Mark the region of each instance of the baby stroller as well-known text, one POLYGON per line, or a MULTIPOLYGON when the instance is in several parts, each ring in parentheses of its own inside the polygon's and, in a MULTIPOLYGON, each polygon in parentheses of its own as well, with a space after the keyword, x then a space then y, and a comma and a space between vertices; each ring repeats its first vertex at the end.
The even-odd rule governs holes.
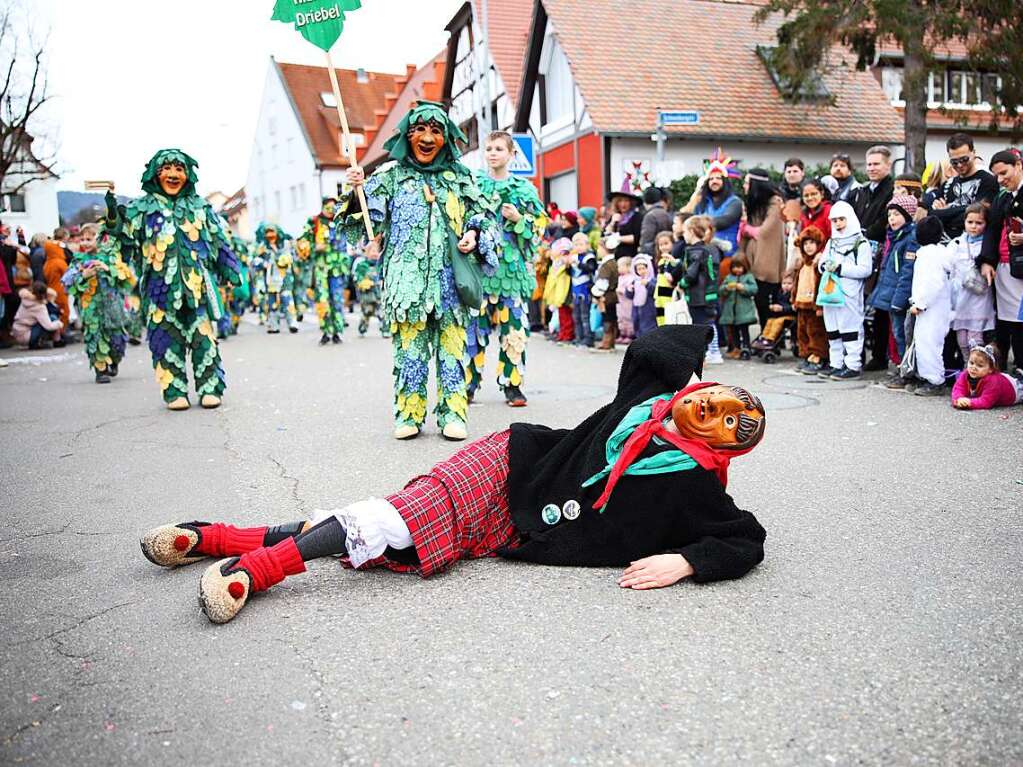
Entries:
MULTIPOLYGON (((751 352, 753 356, 761 357, 765 364, 772 364, 776 362, 784 349, 786 334, 793 335, 796 318, 790 315, 785 315, 768 319, 762 332, 751 344, 751 352)), ((792 347, 795 351, 795 343, 792 347)), ((792 352, 798 356, 798 352, 792 352)))

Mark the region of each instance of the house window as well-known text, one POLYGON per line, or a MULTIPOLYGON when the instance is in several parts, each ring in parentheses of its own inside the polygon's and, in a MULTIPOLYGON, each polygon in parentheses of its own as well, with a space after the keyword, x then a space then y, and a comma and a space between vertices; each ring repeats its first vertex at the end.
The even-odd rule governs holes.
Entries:
POLYGON ((279 190, 274 192, 274 200, 275 204, 274 217, 279 218, 282 207, 281 200, 281 193, 279 190))
POLYGON ((267 126, 268 134, 272 136, 276 134, 277 120, 273 117, 269 117, 267 126))
POLYGON ((5 212, 14 213, 23 213, 27 212, 25 195, 21 193, 13 193, 4 195, 2 200, 3 204, 3 208, 5 212))
POLYGON ((286 158, 288 163, 292 163, 294 160, 294 138, 290 137, 286 139, 286 158))
POLYGON ((297 190, 296 186, 293 185, 289 187, 291 210, 296 210, 298 207, 297 190))
POLYGON ((326 107, 332 108, 336 108, 337 104, 336 100, 332 92, 321 92, 320 96, 322 105, 326 107))
POLYGON ((306 203, 306 190, 304 182, 298 185, 298 208, 304 208, 306 203))
POLYGON ((547 123, 555 123, 571 120, 573 112, 573 82, 567 58, 554 38, 548 38, 552 49, 544 80, 545 89, 545 100, 547 123))
POLYGON ((278 164, 278 144, 275 143, 271 145, 271 167, 277 168, 278 164))
POLYGON ((889 101, 893 103, 899 103, 903 102, 903 69, 896 67, 888 66, 881 69, 881 81, 882 87, 889 101))
POLYGON ((795 103, 816 102, 830 101, 831 95, 821 76, 817 72, 812 72, 806 75, 800 83, 794 83, 778 69, 775 59, 776 48, 769 46, 757 46, 757 52, 780 94, 786 99, 795 103))

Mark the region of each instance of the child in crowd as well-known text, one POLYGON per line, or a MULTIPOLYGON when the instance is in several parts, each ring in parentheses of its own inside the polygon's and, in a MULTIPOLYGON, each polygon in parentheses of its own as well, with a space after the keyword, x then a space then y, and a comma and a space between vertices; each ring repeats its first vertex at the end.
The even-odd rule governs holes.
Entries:
POLYGON ((674 281, 671 275, 671 271, 679 262, 673 254, 676 246, 672 233, 668 231, 662 231, 657 234, 655 239, 656 265, 657 276, 655 298, 656 321, 658 325, 665 325, 665 308, 671 303, 674 290, 674 281))
POLYGON ((44 342, 57 342, 61 340, 64 326, 60 319, 60 309, 56 306, 57 292, 39 280, 32 282, 30 288, 20 288, 19 295, 21 302, 15 315, 10 334, 16 342, 33 350, 41 348, 44 342))
POLYGON ((794 283, 794 277, 791 271, 786 271, 783 275, 779 288, 773 289, 769 295, 768 312, 765 324, 759 336, 752 344, 752 349, 760 351, 767 351, 773 349, 785 332, 785 328, 795 319, 795 311, 791 301, 794 283))
MULTIPOLYGON (((875 309, 889 313, 891 317, 891 329, 895 344, 895 354, 891 360, 898 363, 906 351, 906 321, 913 276, 913 271, 917 247, 914 219, 918 204, 916 197, 909 195, 894 195, 887 207, 888 227, 880 261, 878 280, 869 302, 875 309)), ((905 388, 906 382, 899 375, 886 384, 890 388, 905 388)))
POLYGON ((533 264, 536 283, 530 302, 530 323, 532 332, 542 332, 546 330, 548 321, 547 306, 544 299, 547 277, 551 267, 551 258, 549 245, 545 242, 540 242, 533 264))
POLYGON ((715 231, 712 217, 698 214, 687 219, 683 225, 681 254, 676 244, 675 253, 680 253, 679 263, 671 271, 673 281, 684 288, 693 324, 706 324, 712 327, 713 335, 708 347, 705 362, 709 364, 720 364, 723 360, 720 350, 717 323, 719 312, 719 275, 721 256, 719 249, 713 244, 715 231))
POLYGON ((958 409, 986 409, 1009 406, 1023 402, 1023 382, 1000 371, 997 349, 992 345, 976 345, 968 354, 966 367, 959 375, 952 389, 952 406, 958 409))
POLYGON ((900 196, 906 195, 914 197, 919 204, 924 194, 923 186, 920 176, 916 174, 907 172, 897 175, 894 181, 893 196, 900 196))
POLYGON ((804 183, 802 190, 802 200, 803 204, 800 212, 799 229, 804 230, 810 226, 814 226, 824 233, 825 241, 830 238, 831 232, 829 216, 831 204, 827 199, 827 194, 823 183, 816 179, 810 179, 804 183))
POLYGON ((840 305, 828 304, 823 306, 823 317, 829 343, 831 367, 822 368, 817 376, 841 380, 858 379, 862 374, 862 357, 864 334, 864 282, 872 274, 873 258, 870 244, 863 234, 858 217, 850 204, 841 201, 833 205, 830 215, 832 235, 817 266, 819 273, 829 272, 836 277, 842 290, 843 301, 840 305))
POLYGON ((955 317, 952 325, 964 360, 968 359, 973 348, 983 343, 985 333, 993 330, 995 326, 995 312, 992 286, 978 271, 977 259, 980 254, 987 222, 987 207, 982 203, 973 203, 965 209, 964 233, 950 243, 955 253, 956 272, 953 284, 953 293, 955 300, 955 317))
POLYGON ((796 239, 796 248, 800 255, 800 262, 796 275, 791 300, 796 313, 798 354, 804 361, 796 368, 799 372, 809 375, 815 375, 825 367, 828 353, 827 332, 824 325, 822 308, 816 305, 816 300, 820 279, 815 260, 822 253, 826 240, 823 231, 811 225, 802 231, 796 239))
POLYGON ((945 372, 942 352, 952 317, 952 277, 955 270, 955 251, 940 244, 944 233, 940 219, 929 215, 917 224, 916 238, 919 244, 913 276, 910 313, 915 317, 913 341, 916 351, 916 373, 925 383, 917 387, 913 393, 919 396, 935 396, 944 394, 945 372))
POLYGON ((575 338, 572 304, 571 277, 571 264, 573 260, 572 243, 568 238, 559 238, 551 244, 550 252, 552 261, 545 287, 544 299, 548 307, 557 311, 558 322, 557 343, 573 342, 575 338))
POLYGON ((730 272, 721 287, 721 323, 725 328, 729 344, 729 351, 725 356, 734 359, 749 354, 750 346, 749 326, 757 321, 756 309, 754 299, 758 289, 756 280, 749 272, 747 258, 740 254, 733 257, 730 264, 730 272))
POLYGON ((635 335, 637 339, 657 327, 654 299, 654 292, 656 284, 656 278, 651 257, 642 253, 632 258, 632 272, 634 278, 626 289, 626 296, 632 300, 632 322, 635 335))
POLYGON ((618 329, 617 298, 617 290, 619 279, 618 264, 614 257, 613 253, 606 248, 603 241, 598 238, 597 243, 597 249, 599 260, 595 280, 591 292, 594 301, 602 315, 602 324, 603 336, 596 348, 600 351, 613 351, 618 329))
POLYGON ((632 271, 632 258, 628 256, 622 256, 617 259, 617 265, 619 278, 617 290, 618 300, 617 310, 618 314, 618 336, 615 343, 626 345, 635 339, 635 329, 632 322, 633 300, 628 296, 628 291, 635 281, 635 276, 632 271))
POLYGON ((571 273, 572 289, 572 311, 575 334, 574 345, 592 347, 594 342, 592 328, 590 322, 591 291, 593 284, 593 277, 597 268, 596 256, 590 249, 589 238, 585 233, 576 232, 571 239, 572 249, 571 273))

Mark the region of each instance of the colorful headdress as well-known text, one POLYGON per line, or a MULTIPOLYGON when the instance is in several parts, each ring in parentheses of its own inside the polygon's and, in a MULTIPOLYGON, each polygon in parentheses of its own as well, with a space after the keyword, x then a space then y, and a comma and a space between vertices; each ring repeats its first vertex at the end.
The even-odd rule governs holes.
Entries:
POLYGON ((717 173, 723 175, 728 178, 733 178, 737 179, 741 177, 737 164, 730 156, 726 155, 721 147, 718 147, 711 155, 709 159, 704 161, 704 175, 709 175, 717 173))
POLYGON ((282 244, 287 240, 291 238, 280 226, 274 223, 266 222, 261 222, 255 233, 255 238, 258 244, 267 244, 266 235, 267 231, 274 229, 277 233, 278 244, 282 244))

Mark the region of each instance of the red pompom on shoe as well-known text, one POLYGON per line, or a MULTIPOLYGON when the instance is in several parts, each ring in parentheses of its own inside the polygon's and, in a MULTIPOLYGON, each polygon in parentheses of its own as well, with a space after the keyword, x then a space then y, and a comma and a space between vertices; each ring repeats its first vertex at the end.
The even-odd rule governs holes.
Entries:
POLYGON ((174 540, 174 547, 177 551, 182 552, 186 551, 191 545, 191 541, 189 537, 185 535, 178 535, 174 540))
POLYGON ((286 576, 304 572, 306 568, 293 538, 288 538, 271 547, 264 547, 235 558, 225 559, 211 565, 201 577, 199 587, 199 602, 202 610, 213 623, 225 623, 233 619, 246 603, 249 596, 253 593, 264 591, 283 580, 286 576))

